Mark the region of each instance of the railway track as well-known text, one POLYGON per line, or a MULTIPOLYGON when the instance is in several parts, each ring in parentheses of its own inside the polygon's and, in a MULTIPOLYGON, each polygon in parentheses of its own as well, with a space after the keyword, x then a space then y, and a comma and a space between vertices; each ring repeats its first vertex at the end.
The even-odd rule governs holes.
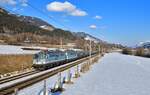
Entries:
POLYGON ((21 78, 31 75, 32 75, 39 72, 39 71, 34 70, 32 71, 31 71, 24 73, 13 76, 8 77, 1 79, 0 80, 0 85, 4 84, 4 83, 8 82, 21 78))
MULTIPOLYGON (((50 77, 58 73, 66 70, 79 64, 87 60, 89 60, 90 57, 85 57, 87 58, 83 58, 79 60, 77 60, 73 62, 71 62, 67 64, 54 68, 53 68, 47 72, 48 71, 44 71, 44 73, 40 74, 38 74, 38 75, 27 79, 22 81, 20 81, 16 83, 9 85, 8 85, 5 87, 0 88, 0 95, 11 95, 17 87, 18 91, 19 90, 26 87, 38 82, 50 77)), ((97 55, 92 55, 92 58, 94 58, 100 55, 95 54, 97 55)))

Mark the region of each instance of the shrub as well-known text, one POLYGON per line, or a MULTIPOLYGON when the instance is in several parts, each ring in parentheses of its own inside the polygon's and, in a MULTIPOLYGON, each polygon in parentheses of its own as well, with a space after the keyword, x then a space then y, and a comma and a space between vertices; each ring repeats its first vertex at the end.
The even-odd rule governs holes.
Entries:
POLYGON ((21 55, 0 55, 0 74, 9 73, 10 72, 17 71, 29 68, 33 67, 32 66, 32 55, 25 55, 19 54, 21 55))
POLYGON ((136 54, 134 55, 139 56, 144 56, 144 49, 140 48, 136 50, 136 54))
POLYGON ((122 50, 123 55, 124 54, 132 54, 132 53, 131 49, 125 48, 122 50))

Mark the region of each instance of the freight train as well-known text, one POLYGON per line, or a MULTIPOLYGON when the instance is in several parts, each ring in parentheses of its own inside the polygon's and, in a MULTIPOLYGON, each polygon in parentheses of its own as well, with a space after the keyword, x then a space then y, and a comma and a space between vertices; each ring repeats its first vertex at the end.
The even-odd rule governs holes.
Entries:
MULTIPOLYGON (((89 52, 81 51, 67 50, 63 51, 57 50, 41 50, 43 51, 38 52, 40 53, 34 54, 33 61, 33 67, 38 70, 44 70, 59 66, 65 64, 76 60, 79 59, 89 56, 89 52)), ((97 52, 93 52, 92 55, 96 53, 97 52)))

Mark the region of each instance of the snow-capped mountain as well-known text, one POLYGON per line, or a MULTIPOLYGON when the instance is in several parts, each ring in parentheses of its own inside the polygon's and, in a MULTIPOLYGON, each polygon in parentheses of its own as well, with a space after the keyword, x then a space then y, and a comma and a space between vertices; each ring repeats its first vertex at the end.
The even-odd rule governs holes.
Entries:
POLYGON ((43 25, 39 27, 41 28, 52 31, 54 30, 54 27, 49 26, 45 25, 43 25))
POLYGON ((90 40, 96 42, 94 43, 98 43, 100 41, 92 37, 87 35, 85 38, 85 40, 90 40))
POLYGON ((36 26, 37 26, 44 29, 52 31, 54 30, 54 27, 46 22, 47 21, 44 21, 36 17, 24 16, 19 15, 18 18, 19 20, 30 24, 36 26))
POLYGON ((141 42, 136 46, 140 47, 145 48, 150 48, 150 41, 146 41, 148 42, 141 42))
POLYGON ((91 40, 95 42, 95 43, 104 42, 103 40, 102 42, 102 40, 95 37, 89 34, 82 32, 77 32, 75 33, 76 32, 72 33, 77 36, 85 39, 86 40, 91 40))

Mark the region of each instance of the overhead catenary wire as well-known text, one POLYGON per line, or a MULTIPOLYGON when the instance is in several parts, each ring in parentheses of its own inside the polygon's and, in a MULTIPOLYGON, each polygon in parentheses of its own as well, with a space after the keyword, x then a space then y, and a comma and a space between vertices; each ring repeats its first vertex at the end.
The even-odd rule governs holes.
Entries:
MULTIPOLYGON (((72 29, 70 28, 57 20, 51 16, 49 15, 45 12, 39 9, 27 2, 26 3, 26 4, 35 10, 44 15, 45 15, 53 21, 62 26, 68 30, 72 29)), ((62 41, 62 37, 60 37, 60 42, 61 48, 63 48, 62 44, 63 42, 62 41)))
MULTIPOLYGON (((28 2, 26 2, 27 5, 38 12, 44 15, 44 16, 47 16, 47 17, 59 25, 61 25, 65 30, 71 30, 71 28, 63 24, 63 23, 57 20, 53 16, 51 16, 49 14, 47 14, 47 12, 41 10, 38 8, 34 6, 28 2)), ((20 10, 21 8, 19 8, 15 10, 10 10, 10 9, 7 9, 9 11, 15 14, 19 14, 16 11, 20 10)), ((60 44, 62 49, 62 38, 60 38, 60 44)), ((6 8, 5 9, 6 9, 6 8)))
MULTIPOLYGON (((63 26, 66 30, 70 30, 71 28, 65 25, 59 21, 57 20, 53 17, 49 15, 45 12, 41 10, 38 8, 37 8, 31 4, 27 2, 26 3, 26 4, 38 12, 44 15, 45 16, 46 16, 53 21, 59 25, 63 26)), ((12 10, 5 7, 1 5, 0 6, 0 7, 5 9, 12 13, 13 14, 19 14, 16 12, 22 8, 15 9, 17 10, 12 10)))
POLYGON ((70 30, 70 27, 69 27, 65 25, 59 21, 57 20, 53 17, 49 15, 45 12, 41 10, 38 8, 37 8, 31 4, 27 2, 26 3, 26 4, 38 12, 46 16, 56 23, 62 26, 68 30, 70 30))
POLYGON ((10 14, 19 14, 16 12, 22 8, 19 8, 15 10, 10 10, 10 9, 5 7, 1 5, 0 4, 0 8, 6 9, 8 11, 12 13, 10 14))

